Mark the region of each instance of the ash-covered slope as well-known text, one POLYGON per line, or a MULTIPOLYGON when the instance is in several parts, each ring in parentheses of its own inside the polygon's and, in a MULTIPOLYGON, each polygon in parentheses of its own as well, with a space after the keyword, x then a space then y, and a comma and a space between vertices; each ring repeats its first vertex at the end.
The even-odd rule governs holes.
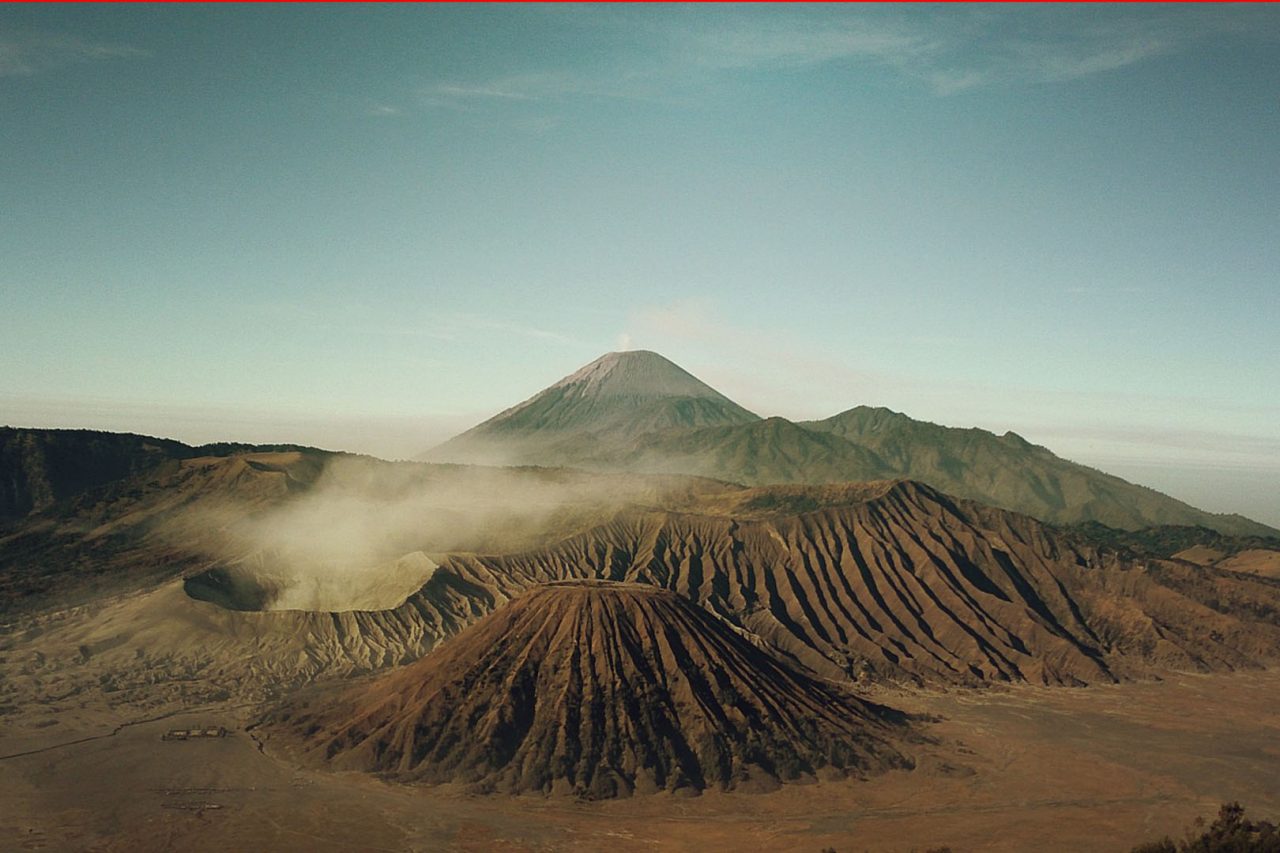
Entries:
POLYGON ((864 774, 908 765, 887 741, 905 733, 902 716, 790 670, 738 635, 726 623, 680 596, 653 586, 586 581, 536 586, 417 663, 351 690, 336 700, 321 694, 281 712, 270 729, 297 752, 339 768, 377 772, 403 781, 468 783, 485 792, 564 794, 596 798, 679 789, 768 789, 782 781, 809 778, 820 772, 864 774))
POLYGON ((487 598, 499 603, 532 584, 565 578, 591 577, 649 583, 678 591, 758 636, 783 655, 825 676, 904 679, 925 682, 976 683, 1005 680, 1050 684, 1104 683, 1170 669, 1223 670, 1264 665, 1280 658, 1280 583, 1171 560, 1130 560, 1057 532, 1028 517, 950 498, 918 483, 901 482, 823 488, 775 487, 734 492, 693 502, 679 511, 637 511, 548 549, 506 556, 452 556, 443 561, 435 579, 453 576, 451 613, 487 598))
MULTIPOLYGON (((482 469, 362 462, 340 478, 328 467, 314 484, 306 456, 257 455, 186 461, 155 481, 128 480, 110 506, 93 505, 48 531, 39 513, 18 534, 0 535, 0 643, 8 645, 0 669, 0 704, 76 707, 82 690, 110 692, 111 700, 149 708, 158 690, 200 701, 229 692, 255 701, 287 686, 409 663, 540 582, 579 578, 633 581, 672 590, 703 606, 788 662, 833 679, 977 684, 1003 680, 1072 685, 1157 676, 1172 670, 1219 671, 1275 665, 1280 659, 1280 580, 1248 574, 1236 563, 1210 566, 1097 544, 1079 533, 1051 529, 1030 518, 958 500, 913 483, 738 488, 662 477, 639 491, 626 484, 638 479, 526 469, 479 481, 483 495, 520 497, 535 480, 581 499, 558 513, 527 518, 498 506, 482 529, 469 529, 464 515, 411 514, 413 538, 392 541, 392 562, 418 548, 439 564, 423 585, 378 589, 377 604, 349 584, 327 584, 304 602, 279 583, 282 565, 260 550, 232 562, 202 553, 204 544, 217 548, 243 517, 267 519, 275 530, 281 508, 303 509, 317 496, 352 497, 436 483, 432 491, 458 498, 482 469), (58 611, 23 615, 33 597, 58 611), (364 609, 402 597, 392 609, 364 609)), ((306 524, 307 541, 326 526, 306 524)))
POLYGON ((640 436, 656 432, 749 423, 760 419, 662 356, 646 350, 608 353, 520 404, 505 411, 428 452, 424 457, 431 461, 475 462, 487 464, 581 465, 587 458, 612 452, 640 436))

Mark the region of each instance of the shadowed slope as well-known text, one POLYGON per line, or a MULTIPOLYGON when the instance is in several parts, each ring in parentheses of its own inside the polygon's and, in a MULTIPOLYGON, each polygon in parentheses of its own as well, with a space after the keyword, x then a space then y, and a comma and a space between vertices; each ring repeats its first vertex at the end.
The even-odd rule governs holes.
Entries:
POLYGON ((535 587, 414 665, 348 692, 334 703, 320 696, 301 708, 283 711, 279 725, 302 739, 299 751, 339 768, 377 771, 406 781, 474 783, 483 791, 573 794, 592 798, 707 787, 765 789, 824 770, 837 773, 878 771, 907 763, 885 741, 902 717, 789 670, 733 632, 724 622, 671 592, 644 585, 576 582, 535 587))
POLYGON ((329 457, 331 453, 297 445, 251 445, 225 442, 194 447, 172 440, 133 434, 85 430, 0 427, 0 522, 49 509, 60 503, 118 484, 135 476, 155 471, 168 463, 199 457, 221 457, 250 452, 303 452, 313 457, 329 457))
POLYGON ((177 442, 129 434, 120 434, 82 430, 38 430, 3 427, 0 431, 0 520, 21 517, 92 488, 125 478, 171 459, 189 456, 190 448, 177 442))

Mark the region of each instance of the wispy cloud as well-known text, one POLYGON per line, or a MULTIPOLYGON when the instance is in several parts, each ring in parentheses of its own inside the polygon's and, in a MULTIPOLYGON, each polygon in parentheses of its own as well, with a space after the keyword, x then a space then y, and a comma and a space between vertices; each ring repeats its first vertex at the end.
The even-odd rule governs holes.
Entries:
POLYGON ((749 18, 724 26, 714 26, 703 30, 676 34, 674 39, 681 52, 693 63, 714 68, 729 69, 755 68, 763 65, 798 67, 859 58, 896 62, 929 54, 937 49, 928 33, 911 31, 899 26, 858 20, 819 23, 814 21, 749 18))
POLYGON ((1085 45, 1073 50, 1065 50, 1057 46, 1029 45, 1022 52, 1020 67, 1032 76, 1048 82, 1065 81, 1120 69, 1171 50, 1175 45, 1171 41, 1152 36, 1141 36, 1114 44, 1105 42, 1085 45))
POLYGON ((1119 26, 1115 28, 1058 29, 1051 27, 1013 37, 960 36, 943 43, 945 47, 935 53, 899 64, 903 72, 925 82, 940 96, 990 85, 1014 85, 1062 83, 1111 72, 1181 49, 1186 43, 1206 33, 1188 32, 1153 24, 1150 28, 1119 26))
POLYGON ((582 342, 562 334, 527 324, 501 318, 470 314, 457 313, 447 315, 441 319, 445 328, 464 329, 475 332, 494 332, 574 346, 581 346, 582 342))
POLYGON ((309 305, 289 300, 266 300, 252 305, 253 313, 267 318, 272 322, 287 319, 291 324, 308 326, 316 331, 340 335, 357 335, 366 337, 417 338, 452 341, 481 336, 514 336, 574 346, 583 346, 582 342, 566 335, 530 324, 498 316, 448 311, 439 312, 403 305, 374 305, 361 301, 313 296, 309 305))
POLYGON ((1247 10, 1170 9, 1140 10, 1082 7, 975 9, 804 8, 731 10, 656 19, 636 11, 593 17, 601 33, 632 25, 630 48, 586 63, 569 61, 554 69, 531 68, 527 73, 467 80, 439 80, 423 91, 429 105, 462 108, 486 104, 539 103, 581 97, 621 98, 663 102, 684 101, 729 76, 758 70, 803 69, 839 64, 879 68, 943 97, 992 86, 1059 84, 1114 72, 1222 35, 1276 38, 1276 20, 1247 10))
POLYGON ((466 82, 456 80, 436 82, 423 90, 423 100, 428 105, 467 109, 475 106, 508 104, 545 105, 569 98, 584 98, 638 100, 656 100, 669 81, 670 67, 659 70, 619 65, 597 68, 539 72, 466 82))
POLYGON ((593 64, 468 81, 448 80, 435 82, 423 92, 428 105, 462 108, 483 104, 545 103, 571 98, 596 98, 668 103, 685 100, 687 92, 708 82, 715 76, 753 69, 765 65, 775 67, 804 67, 854 57, 888 61, 930 50, 922 34, 852 26, 828 27, 796 26, 753 16, 723 25, 689 29, 682 26, 651 26, 639 28, 636 37, 641 43, 639 49, 593 64))
POLYGON ((1131 296, 1154 293, 1150 287, 1140 286, 1108 286, 1079 285, 1066 287, 1064 293, 1074 296, 1131 296))
POLYGON ((1212 464, 1223 466, 1233 465, 1280 472, 1280 436, 1244 434, 1216 430, 1152 426, 1148 427, 1130 427, 1110 425, 1085 424, 1052 427, 1057 437, 1090 447, 1097 452, 1125 452, 1133 459, 1177 457, 1183 463, 1212 464))
POLYGON ((989 82, 991 78, 988 73, 974 69, 946 69, 942 70, 929 71, 918 76, 938 95, 944 96, 981 86, 989 82))
POLYGON ((541 96, 535 91, 546 87, 530 86, 528 80, 506 80, 477 85, 468 85, 448 83, 437 84, 430 89, 430 94, 438 98, 459 99, 469 99, 474 98, 525 101, 536 100, 541 96))
POLYGON ((27 77, 71 64, 144 57, 150 55, 147 51, 128 45, 90 41, 73 35, 18 31, 0 32, 0 77, 27 77))
POLYGON ((1143 8, 1053 5, 1006 9, 950 10, 923 18, 917 24, 930 34, 931 50, 891 60, 905 74, 928 84, 939 96, 995 84, 1008 86, 1064 83, 1117 71, 1158 57, 1186 51, 1218 37, 1280 38, 1278 19, 1255 8, 1240 7, 1225 9, 1203 7, 1143 8))
POLYGON ((1199 22, 1151 15, 1119 17, 1110 25, 1098 25, 1094 18, 1079 11, 1049 14, 1034 10, 1011 9, 998 13, 959 10, 932 14, 860 11, 823 16, 804 15, 776 18, 749 17, 683 36, 685 53, 700 65, 724 69, 745 69, 858 62, 881 66, 929 87, 936 94, 943 96, 988 85, 1063 82, 1116 70, 1170 51, 1215 31, 1199 22))

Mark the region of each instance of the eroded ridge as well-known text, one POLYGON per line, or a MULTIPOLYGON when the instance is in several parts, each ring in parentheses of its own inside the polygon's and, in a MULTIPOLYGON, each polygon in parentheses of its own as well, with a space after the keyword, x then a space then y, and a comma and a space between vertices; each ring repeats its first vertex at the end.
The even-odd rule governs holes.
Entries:
MULTIPOLYGON (((777 515, 687 511, 637 511, 549 548, 511 555, 450 557, 441 563, 456 599, 446 608, 495 606, 532 584, 570 577, 593 577, 649 583, 678 591, 756 635, 786 657, 830 678, 886 677, 921 682, 981 683, 1007 681, 1073 685, 1110 682, 1174 669, 1226 671, 1261 666, 1280 657, 1280 586, 1273 580, 1200 567, 1178 560, 1132 560, 1080 543, 1028 517, 951 498, 920 484, 903 481, 836 501, 816 490, 787 492, 777 515), (814 509, 795 513, 789 504, 809 499, 814 509)), ((764 488, 757 497, 779 497, 764 488)))
POLYGON ((662 791, 697 791, 707 787, 756 790, 822 775, 867 774, 910 764, 889 742, 907 732, 903 716, 790 669, 740 636, 722 620, 679 595, 648 585, 589 581, 546 584, 528 591, 415 664, 332 699, 321 694, 282 710, 268 728, 293 751, 336 768, 377 772, 403 781, 468 783, 485 792, 568 794, 596 798, 662 791))

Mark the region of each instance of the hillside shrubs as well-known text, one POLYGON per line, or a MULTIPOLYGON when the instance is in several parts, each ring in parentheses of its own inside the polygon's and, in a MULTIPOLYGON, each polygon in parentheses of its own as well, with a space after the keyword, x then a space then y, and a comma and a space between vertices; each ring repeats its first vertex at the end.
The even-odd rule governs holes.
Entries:
POLYGON ((1186 840, 1176 843, 1169 837, 1146 843, 1133 848, 1131 853, 1280 853, 1280 832, 1274 824, 1266 821, 1254 822, 1245 817, 1244 809, 1237 801, 1221 806, 1216 820, 1205 830, 1203 818, 1197 818, 1193 829, 1188 831, 1186 840))

